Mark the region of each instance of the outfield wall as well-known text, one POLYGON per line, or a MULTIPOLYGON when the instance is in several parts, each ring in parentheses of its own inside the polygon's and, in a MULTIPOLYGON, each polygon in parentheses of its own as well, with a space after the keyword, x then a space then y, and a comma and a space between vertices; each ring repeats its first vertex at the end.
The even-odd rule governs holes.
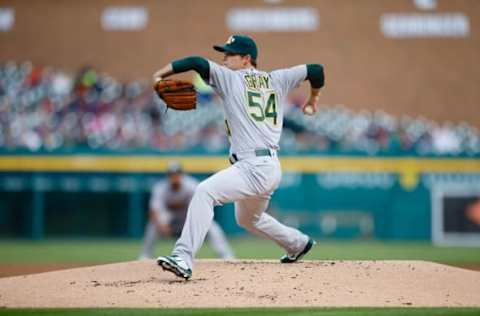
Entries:
MULTIPOLYGON (((316 236, 342 238, 416 239, 429 240, 432 234, 432 190, 441 186, 480 187, 480 159, 392 157, 388 158, 348 157, 286 156, 281 158, 284 174, 280 186, 272 198, 270 211, 286 222, 316 236)), ((186 170, 201 179, 229 165, 224 156, 96 156, 92 155, 58 156, 33 155, 29 156, 7 155, 0 157, 0 233, 2 237, 141 237, 145 223, 150 188, 157 179, 163 177, 168 161, 174 159, 182 162, 186 170)), ((216 217, 230 235, 243 234, 242 230, 235 224, 232 205, 217 208, 216 217)))

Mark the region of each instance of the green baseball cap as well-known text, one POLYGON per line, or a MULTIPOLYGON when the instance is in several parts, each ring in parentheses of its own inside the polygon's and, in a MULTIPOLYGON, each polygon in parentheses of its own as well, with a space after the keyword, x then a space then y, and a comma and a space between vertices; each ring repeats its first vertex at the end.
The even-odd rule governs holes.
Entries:
POLYGON ((253 60, 257 60, 257 53, 258 55, 257 47, 253 39, 247 36, 243 35, 231 35, 223 46, 219 45, 214 45, 213 48, 220 52, 237 54, 244 55, 250 55, 253 60))

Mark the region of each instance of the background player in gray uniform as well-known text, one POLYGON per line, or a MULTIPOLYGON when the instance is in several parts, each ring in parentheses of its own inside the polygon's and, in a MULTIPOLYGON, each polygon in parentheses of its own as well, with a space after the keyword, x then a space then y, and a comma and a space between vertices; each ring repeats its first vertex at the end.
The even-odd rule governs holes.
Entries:
POLYGON ((290 263, 298 260, 311 249, 315 242, 300 231, 282 224, 265 212, 271 196, 281 180, 281 167, 277 155, 278 145, 283 125, 283 110, 288 93, 304 81, 309 79, 311 86, 310 96, 303 109, 304 113, 311 115, 316 112, 320 89, 324 84, 323 66, 317 64, 299 65, 294 67, 267 72, 256 69, 257 49, 255 42, 248 36, 234 35, 222 46, 213 46, 216 50, 224 53, 223 66, 197 56, 177 60, 157 71, 153 76, 156 81, 176 73, 194 70, 222 97, 225 114, 227 129, 231 145, 230 152, 230 159, 232 166, 213 175, 199 184, 189 206, 186 222, 180 237, 176 243, 171 256, 162 256, 157 259, 158 264, 177 275, 186 279, 191 277, 195 254, 201 246, 213 219, 213 206, 235 201, 235 214, 238 224, 256 234, 272 240, 286 250, 287 254, 280 259, 282 263, 290 263))
MULTIPOLYGON (((160 235, 164 237, 179 237, 181 233, 185 220, 189 203, 199 182, 194 178, 185 174, 180 165, 176 162, 170 162, 167 172, 169 178, 158 182, 154 185, 150 199, 149 208, 149 221, 146 226, 144 239, 144 243, 140 259, 147 259, 154 258, 154 246, 156 241, 160 235)), ((212 248, 222 259, 233 259, 234 255, 232 250, 229 245, 222 229, 214 220, 207 235, 212 248)))

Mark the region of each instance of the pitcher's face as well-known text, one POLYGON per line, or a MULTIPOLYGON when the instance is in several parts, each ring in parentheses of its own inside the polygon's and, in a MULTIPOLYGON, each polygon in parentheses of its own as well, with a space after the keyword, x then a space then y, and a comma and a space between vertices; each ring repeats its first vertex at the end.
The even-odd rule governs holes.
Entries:
POLYGON ((242 55, 230 53, 225 53, 224 56, 223 61, 223 65, 228 68, 232 70, 236 70, 243 69, 249 67, 250 67, 250 59, 251 59, 249 55, 242 55))

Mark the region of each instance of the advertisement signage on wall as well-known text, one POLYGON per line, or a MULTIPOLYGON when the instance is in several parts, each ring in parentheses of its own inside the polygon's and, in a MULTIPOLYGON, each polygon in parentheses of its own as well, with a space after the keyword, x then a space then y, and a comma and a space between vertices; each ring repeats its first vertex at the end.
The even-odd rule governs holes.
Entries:
POLYGON ((15 20, 15 12, 13 8, 5 8, 0 7, 0 31, 7 32, 5 31, 10 31, 13 27, 15 20))
POLYGON ((317 30, 319 23, 319 17, 318 12, 315 8, 305 7, 296 7, 292 8, 233 8, 228 11, 226 17, 226 24, 231 31, 238 32, 242 31, 265 32, 270 31, 274 32, 313 31, 317 30))
POLYGON ((384 13, 380 18, 380 29, 384 36, 388 38, 404 39, 405 38, 460 38, 469 36, 470 32, 470 22, 468 16, 461 12, 448 12, 436 13, 438 2, 435 0, 413 0, 414 7, 421 11, 429 11, 429 13, 411 12, 413 13, 384 13))
POLYGON ((461 13, 433 14, 400 14, 391 13, 387 14, 383 14, 380 21, 381 26, 381 30, 385 37, 392 38, 408 38, 449 37, 467 37, 470 32, 469 19, 465 14, 461 13))
POLYGON ((432 188, 431 194, 432 204, 432 239, 435 244, 443 246, 480 246, 480 188, 477 183, 461 183, 451 184, 441 183, 432 188))
POLYGON ((101 16, 101 24, 104 30, 110 30, 133 31, 141 30, 145 28, 148 22, 148 12, 146 8, 141 6, 111 6, 104 9, 101 16))

